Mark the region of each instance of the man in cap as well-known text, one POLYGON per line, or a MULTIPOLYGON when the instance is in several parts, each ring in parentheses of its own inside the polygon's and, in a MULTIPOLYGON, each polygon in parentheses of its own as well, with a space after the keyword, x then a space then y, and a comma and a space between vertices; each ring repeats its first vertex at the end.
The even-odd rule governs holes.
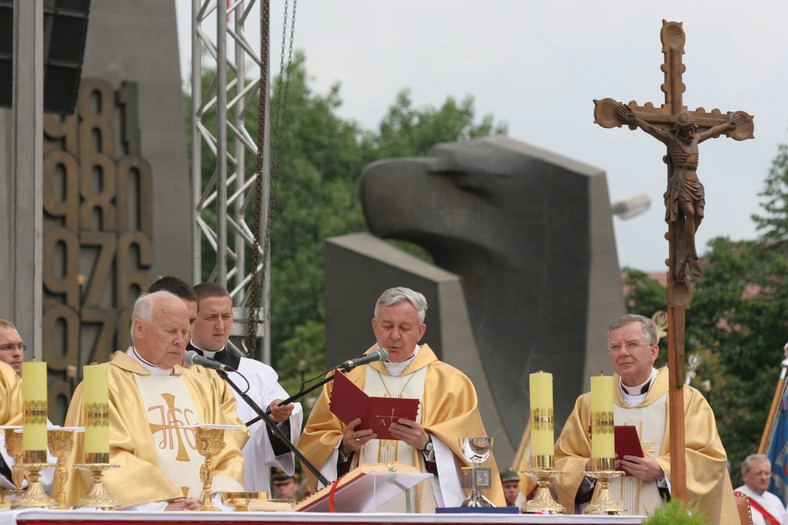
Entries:
POLYGON ((519 488, 519 483, 520 479, 518 473, 511 469, 507 469, 501 473, 500 477, 503 488, 504 495, 507 507, 515 507, 519 508, 525 501, 523 496, 519 488))

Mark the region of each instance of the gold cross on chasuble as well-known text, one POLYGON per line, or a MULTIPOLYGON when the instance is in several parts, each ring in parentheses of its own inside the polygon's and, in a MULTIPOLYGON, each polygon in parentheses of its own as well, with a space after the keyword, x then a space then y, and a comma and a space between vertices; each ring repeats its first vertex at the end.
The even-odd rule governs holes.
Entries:
POLYGON ((159 449, 166 448, 172 449, 177 441, 177 450, 176 461, 191 461, 186 447, 194 452, 196 448, 193 429, 184 429, 180 427, 197 424, 198 420, 192 410, 175 407, 175 395, 168 393, 164 393, 160 395, 164 400, 165 404, 156 405, 148 407, 149 420, 156 417, 160 423, 149 423, 152 437, 159 449))

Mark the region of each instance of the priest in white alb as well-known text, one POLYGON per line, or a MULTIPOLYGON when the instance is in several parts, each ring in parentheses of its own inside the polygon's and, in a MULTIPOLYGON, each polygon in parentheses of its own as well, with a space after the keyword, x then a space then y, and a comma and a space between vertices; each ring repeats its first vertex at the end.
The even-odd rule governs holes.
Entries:
MULTIPOLYGON (((243 490, 243 457, 239 448, 245 441, 248 432, 239 419, 229 420, 209 379, 200 374, 185 374, 181 365, 189 335, 189 312, 182 300, 168 292, 161 291, 140 296, 134 306, 131 331, 133 346, 125 352, 116 352, 107 366, 109 390, 109 463, 120 467, 104 472, 103 480, 108 493, 124 508, 149 511, 170 510, 192 510, 200 506, 203 486, 199 473, 205 459, 196 448, 193 426, 203 424, 237 426, 224 431, 243 434, 225 440, 226 446, 212 461, 214 471, 211 488, 214 493, 243 490)), ((73 470, 67 483, 67 499, 71 505, 83 497, 90 485, 87 473, 73 470)), ((67 426, 84 426, 83 387, 80 383, 71 401, 66 419, 67 426)), ((77 440, 78 445, 71 457, 72 462, 83 462, 81 440, 77 440)))
MULTIPOLYGON (((437 358, 428 345, 419 343, 426 330, 425 319, 427 303, 423 295, 407 288, 398 287, 386 290, 375 304, 372 326, 377 343, 368 352, 384 347, 388 352, 388 360, 354 368, 346 376, 370 396, 420 399, 420 406, 416 420, 400 419, 388 427, 394 439, 378 439, 373 430, 359 428, 360 419, 342 423, 329 409, 333 383, 327 383, 309 417, 298 447, 305 457, 318 468, 329 482, 362 464, 399 462, 432 474, 431 485, 434 495, 434 502, 417 502, 421 511, 436 507, 457 507, 467 498, 460 481, 459 467, 471 465, 460 450, 459 438, 487 436, 478 408, 476 393, 472 383, 465 374, 437 358)), ((492 488, 483 492, 497 506, 504 505, 503 491, 492 454, 483 465, 492 468, 492 488)))

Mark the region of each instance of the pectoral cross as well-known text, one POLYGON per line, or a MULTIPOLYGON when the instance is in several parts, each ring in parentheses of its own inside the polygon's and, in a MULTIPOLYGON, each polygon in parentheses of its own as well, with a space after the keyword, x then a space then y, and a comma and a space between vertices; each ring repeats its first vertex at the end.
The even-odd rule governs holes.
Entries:
POLYGON ((671 471, 672 495, 686 502, 686 482, 685 455, 676 451, 684 451, 684 420, 683 401, 685 312, 690 306, 692 295, 691 283, 686 274, 687 268, 698 277, 701 272, 695 245, 695 233, 703 218, 705 203, 704 188, 697 177, 698 157, 698 144, 707 139, 725 135, 736 140, 753 139, 753 116, 741 111, 723 114, 718 108, 708 112, 702 107, 690 112, 683 104, 684 85, 682 81, 685 34, 680 22, 663 21, 661 38, 664 61, 661 67, 665 81, 660 88, 665 93, 665 103, 657 108, 651 103, 640 105, 633 101, 626 105, 611 99, 595 100, 594 122, 606 128, 628 126, 632 129, 639 128, 666 144, 667 153, 663 160, 667 165, 668 185, 665 195, 666 219, 670 228, 665 236, 669 243, 667 295, 668 311, 668 365, 671 371, 669 380, 671 471))

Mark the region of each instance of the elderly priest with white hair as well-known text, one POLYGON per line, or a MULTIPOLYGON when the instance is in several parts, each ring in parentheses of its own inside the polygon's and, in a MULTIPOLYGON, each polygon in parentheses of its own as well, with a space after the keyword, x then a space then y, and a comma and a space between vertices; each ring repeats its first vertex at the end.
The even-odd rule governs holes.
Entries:
MULTIPOLYGON (((193 510, 201 505, 202 483, 199 471, 205 459, 197 452, 193 429, 182 427, 203 424, 238 425, 225 431, 243 434, 225 439, 226 447, 213 459, 214 473, 211 488, 217 492, 242 490, 244 462, 240 449, 248 434, 240 419, 230 420, 211 382, 201 374, 185 374, 181 365, 189 335, 189 312, 182 300, 167 291, 140 295, 134 306, 131 331, 133 346, 125 352, 116 352, 107 365, 109 392, 109 463, 120 465, 117 469, 105 471, 103 477, 107 492, 124 508, 152 511, 167 510, 193 510)), ((85 495, 90 485, 88 473, 75 470, 69 477, 66 488, 69 503, 73 504, 85 495)), ((66 419, 66 426, 84 426, 83 383, 76 388, 66 419)), ((70 460, 83 461, 82 439, 70 460)))

